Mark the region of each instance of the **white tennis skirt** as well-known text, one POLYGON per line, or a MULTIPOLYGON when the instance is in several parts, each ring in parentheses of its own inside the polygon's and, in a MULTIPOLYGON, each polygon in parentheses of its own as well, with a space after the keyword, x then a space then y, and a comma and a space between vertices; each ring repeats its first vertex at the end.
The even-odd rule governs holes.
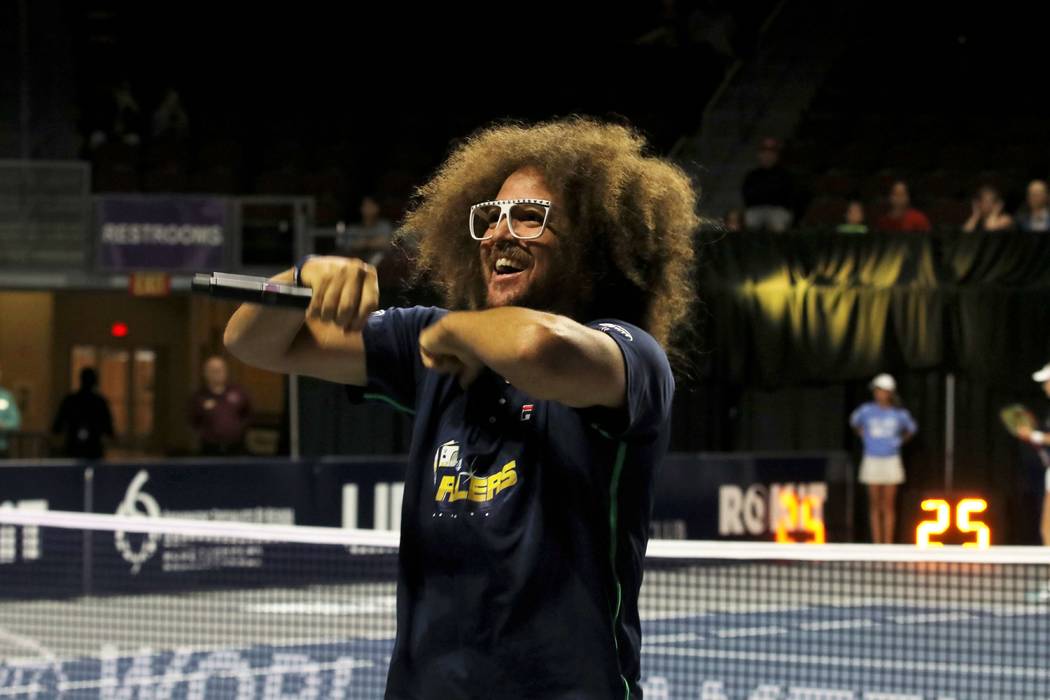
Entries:
POLYGON ((880 457, 865 455, 862 461, 859 474, 859 481, 864 484, 885 485, 895 485, 905 482, 905 475, 903 465, 900 456, 880 457))

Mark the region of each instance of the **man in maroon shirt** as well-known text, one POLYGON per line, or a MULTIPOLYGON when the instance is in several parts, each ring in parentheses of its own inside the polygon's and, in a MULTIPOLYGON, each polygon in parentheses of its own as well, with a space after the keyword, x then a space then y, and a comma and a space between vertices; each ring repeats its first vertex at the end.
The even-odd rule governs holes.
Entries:
POLYGON ((920 211, 911 207, 908 185, 903 181, 896 181, 891 185, 888 197, 889 207, 888 212, 878 219, 877 230, 895 232, 927 232, 931 230, 930 220, 920 211))
POLYGON ((212 356, 207 359, 203 368, 204 385, 190 400, 190 423, 200 436, 200 454, 208 456, 231 456, 244 454, 244 436, 251 419, 250 399, 243 389, 227 383, 228 375, 226 362, 222 357, 212 356))

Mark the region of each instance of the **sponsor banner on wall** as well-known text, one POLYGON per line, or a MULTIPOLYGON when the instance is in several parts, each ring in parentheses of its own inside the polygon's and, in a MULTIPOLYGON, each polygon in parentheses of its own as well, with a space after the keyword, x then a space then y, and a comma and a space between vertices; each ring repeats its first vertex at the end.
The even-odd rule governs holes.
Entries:
MULTIPOLYGON (((315 524, 312 505, 312 471, 310 465, 282 460, 238 461, 227 463, 194 462, 173 464, 111 465, 95 469, 93 503, 95 512, 137 517, 255 523, 269 525, 315 524)), ((252 541, 196 538, 157 533, 117 533, 94 538, 91 557, 98 572, 95 589, 109 591, 174 586, 234 585, 267 574, 269 560, 280 546, 252 541)))
POLYGON ((321 524, 339 527, 387 530, 400 530, 400 523, 406 464, 405 457, 386 458, 374 457, 357 459, 351 458, 328 457, 321 459, 315 470, 316 477, 317 515, 321 524))
MULTIPOLYGON (((87 501, 95 513, 142 517, 391 530, 400 530, 405 468, 404 457, 328 458, 316 460, 228 460, 53 466, 0 467, 0 507, 79 511, 87 501)), ((3 587, 2 595, 33 598, 32 576, 60 573, 74 595, 82 590, 102 593, 294 583, 330 577, 358 576, 352 556, 334 556, 330 547, 311 552, 307 546, 141 533, 85 532, 0 524, 0 572, 8 580, 27 584, 3 587), (290 570, 289 561, 307 562, 290 570)), ((667 457, 657 481, 651 536, 666 539, 741 539, 803 542, 850 541, 852 475, 845 454, 784 455, 678 454, 667 457)))
POLYGON ((718 539, 799 542, 850 541, 852 533, 852 472, 846 455, 837 453, 783 455, 705 453, 670 455, 662 465, 657 485, 651 535, 665 539, 718 539))
MULTIPOLYGON (((83 553, 83 533, 76 531, 0 523, 0 597, 15 597, 32 596, 38 588, 42 575, 54 582, 53 593, 77 595, 82 589, 83 553)), ((0 510, 14 510, 26 512, 46 510, 82 510, 84 503, 84 471, 79 465, 45 466, 37 464, 0 466, 0 510)))
MULTIPOLYGON (((719 539, 796 542, 851 541, 852 531, 852 471, 845 453, 783 455, 703 453, 669 455, 661 466, 657 481, 651 536, 666 539, 719 539)), ((317 469, 318 515, 323 524, 392 530, 400 528, 405 463, 400 459, 347 460, 333 457, 322 460, 317 469)))
POLYGON ((111 271, 159 270, 193 272, 219 269, 223 267, 225 243, 227 239, 228 205, 225 199, 218 197, 188 196, 106 196, 96 198, 95 212, 97 264, 100 269, 111 271))

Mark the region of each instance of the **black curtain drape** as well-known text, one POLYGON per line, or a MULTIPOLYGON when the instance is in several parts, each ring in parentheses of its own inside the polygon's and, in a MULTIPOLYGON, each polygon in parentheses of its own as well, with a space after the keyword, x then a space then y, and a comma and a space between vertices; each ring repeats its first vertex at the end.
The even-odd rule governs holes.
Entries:
POLYGON ((963 372, 992 381, 1014 382, 1047 361, 1050 335, 1040 330, 1050 326, 1050 237, 1042 234, 868 235, 858 236, 799 233, 787 235, 739 234, 700 237, 698 280, 701 301, 697 320, 705 330, 700 350, 717 354, 717 369, 741 384, 770 388, 812 381, 846 381, 863 378, 881 371, 935 369, 963 372))

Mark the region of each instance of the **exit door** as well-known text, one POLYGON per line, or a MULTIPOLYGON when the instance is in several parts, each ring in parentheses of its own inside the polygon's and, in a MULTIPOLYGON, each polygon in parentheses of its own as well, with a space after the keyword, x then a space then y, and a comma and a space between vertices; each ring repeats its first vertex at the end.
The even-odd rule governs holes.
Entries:
POLYGON ((75 390, 79 385, 79 375, 82 369, 90 367, 97 372, 99 380, 98 392, 107 399, 112 416, 115 438, 108 455, 112 457, 148 455, 159 451, 156 387, 158 355, 155 349, 142 347, 132 349, 90 345, 76 345, 72 347, 70 386, 75 390))

